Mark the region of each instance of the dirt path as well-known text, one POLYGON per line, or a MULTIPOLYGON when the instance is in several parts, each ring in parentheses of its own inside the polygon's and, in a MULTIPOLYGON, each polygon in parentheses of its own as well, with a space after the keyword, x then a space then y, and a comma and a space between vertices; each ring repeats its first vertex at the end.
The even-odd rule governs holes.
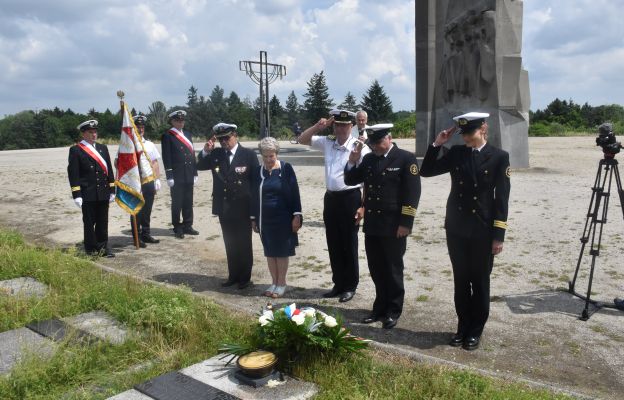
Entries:
MULTIPOLYGON (((290 288, 284 301, 324 305, 341 312, 360 335, 432 356, 496 372, 557 385, 570 390, 611 399, 624 398, 624 312, 608 309, 599 310, 587 323, 577 319, 584 303, 565 292, 578 258, 582 231, 598 162, 602 155, 591 137, 576 138, 530 138, 530 169, 513 171, 508 233, 503 254, 496 259, 492 280, 492 308, 480 351, 470 353, 446 345, 455 327, 456 321, 452 299, 453 285, 443 230, 444 208, 450 185, 449 176, 423 179, 423 194, 405 258, 406 299, 404 313, 394 331, 383 331, 379 325, 366 326, 356 323, 370 310, 374 289, 367 270, 362 237, 360 252, 361 283, 354 301, 345 304, 321 299, 320 294, 332 285, 322 220, 323 170, 313 153, 286 153, 282 159, 293 163, 301 186, 305 221, 300 237, 301 245, 292 259, 288 277, 290 288)), ((202 234, 182 241, 174 239, 170 229, 169 196, 167 189, 157 196, 152 219, 153 233, 161 239, 161 243, 136 252, 130 244, 128 216, 116 206, 111 209, 109 227, 111 243, 118 258, 101 261, 112 268, 156 280, 187 284, 193 291, 248 309, 259 309, 267 300, 259 296, 270 279, 259 240, 254 238, 255 265, 253 273, 254 287, 243 291, 219 287, 225 276, 225 255, 217 219, 211 215, 211 178, 209 173, 200 172, 200 181, 195 193, 195 226, 202 234)), ((76 246, 82 237, 81 214, 71 200, 66 176, 67 148, 0 152, 0 224, 20 231, 35 242, 64 247, 76 246)), ((614 191, 592 291, 595 298, 610 301, 616 296, 624 296, 624 270, 621 264, 623 223, 620 202, 614 191)), ((586 290, 589 264, 585 262, 578 285, 579 290, 586 290)), ((400 147, 413 148, 413 140, 398 140, 400 147)), ((297 147, 284 142, 283 147, 297 147)))

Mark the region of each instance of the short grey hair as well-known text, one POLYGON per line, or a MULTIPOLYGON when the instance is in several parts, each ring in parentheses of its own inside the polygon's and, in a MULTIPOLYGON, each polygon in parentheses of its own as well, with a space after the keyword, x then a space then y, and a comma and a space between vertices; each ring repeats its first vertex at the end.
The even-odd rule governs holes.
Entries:
POLYGON ((358 110, 356 113, 356 118, 359 115, 364 115, 367 119, 368 117, 368 115, 366 111, 362 110, 358 110))
POLYGON ((258 147, 261 153, 264 151, 268 151, 272 152, 279 153, 280 147, 278 142, 275 138, 271 137, 265 137, 259 142, 258 147))

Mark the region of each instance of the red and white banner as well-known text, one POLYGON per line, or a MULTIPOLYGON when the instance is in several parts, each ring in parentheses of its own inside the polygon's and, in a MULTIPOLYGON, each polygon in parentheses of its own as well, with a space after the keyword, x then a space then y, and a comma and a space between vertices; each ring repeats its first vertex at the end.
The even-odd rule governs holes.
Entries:
POLYGON ((128 111, 127 105, 123 102, 122 109, 123 119, 117 160, 116 201, 118 205, 131 214, 134 215, 140 211, 144 204, 144 200, 141 189, 141 185, 154 180, 154 178, 149 157, 145 151, 142 139, 128 111))

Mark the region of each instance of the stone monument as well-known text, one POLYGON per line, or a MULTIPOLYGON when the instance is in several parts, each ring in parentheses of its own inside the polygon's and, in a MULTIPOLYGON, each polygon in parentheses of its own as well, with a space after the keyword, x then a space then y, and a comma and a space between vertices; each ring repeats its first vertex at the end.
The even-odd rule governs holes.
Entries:
MULTIPOLYGON (((523 69, 521 55, 523 2, 519 0, 416 0, 416 155, 422 156, 439 131, 453 125, 452 117, 471 111, 488 112, 489 142, 509 152, 511 167, 520 168, 529 166, 528 154, 529 92, 528 72, 523 69)), ((454 144, 461 143, 461 139, 457 137, 450 142, 454 144)))

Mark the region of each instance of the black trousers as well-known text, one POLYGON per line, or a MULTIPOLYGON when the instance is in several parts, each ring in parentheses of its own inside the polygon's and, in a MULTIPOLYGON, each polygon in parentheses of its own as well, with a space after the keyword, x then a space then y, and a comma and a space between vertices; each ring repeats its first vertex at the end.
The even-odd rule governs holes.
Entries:
POLYGON ((373 305, 372 314, 381 317, 390 317, 395 319, 399 318, 402 312, 405 291, 404 286, 403 274, 404 268, 403 257, 406 250, 406 237, 400 238, 365 235, 365 246, 369 269, 372 279, 375 285, 376 295, 373 305))
POLYGON ((183 183, 175 182, 175 183, 171 190, 172 205, 171 203, 172 222, 175 232, 180 231, 183 229, 192 227, 193 221, 193 183, 183 183), (180 223, 180 212, 182 215, 182 223, 180 223))
POLYGON ((244 283, 250 280, 253 263, 252 238, 251 220, 248 218, 226 218, 218 217, 221 227, 225 246, 228 265, 228 280, 235 282, 244 283))
MULTIPOLYGON (((137 224, 137 228, 139 236, 144 235, 148 235, 151 233, 150 228, 151 214, 153 206, 155 196, 156 192, 154 182, 150 182, 142 185, 142 193, 145 201, 144 205, 136 216, 137 224)), ((130 218, 131 230, 134 238, 134 230, 132 226, 132 217, 130 218)))
POLYGON ((447 232, 447 244, 453 270, 454 282, 454 299, 456 311, 458 318, 458 333, 468 336, 481 336, 489 315, 490 299, 490 279, 493 257, 491 253, 492 239, 489 234, 477 235, 467 238, 447 232))
POLYGON ((332 279, 335 288, 343 292, 356 290, 359 282, 358 240, 357 236, 359 227, 355 225, 354 215, 361 204, 361 194, 360 189, 341 192, 326 192, 324 198, 323 220, 325 225, 326 237, 332 273, 332 279))
POLYGON ((84 201, 81 208, 82 209, 84 233, 84 248, 87 253, 93 253, 98 252, 107 248, 108 234, 108 217, 109 203, 106 199, 105 201, 84 201))

